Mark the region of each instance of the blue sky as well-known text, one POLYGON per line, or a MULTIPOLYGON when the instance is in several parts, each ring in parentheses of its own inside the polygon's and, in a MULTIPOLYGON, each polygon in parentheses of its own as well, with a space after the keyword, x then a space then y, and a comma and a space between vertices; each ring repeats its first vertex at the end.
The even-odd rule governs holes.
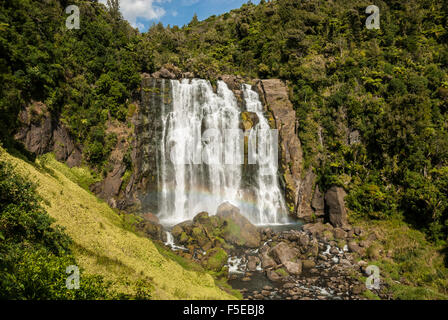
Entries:
MULTIPOLYGON (((203 20, 212 15, 218 15, 240 7, 249 0, 120 0, 121 11, 123 15, 134 27, 138 27, 141 32, 147 31, 148 27, 154 22, 157 23, 161 21, 165 26, 169 24, 172 26, 175 25, 182 26, 189 23, 195 13, 198 15, 199 20, 203 20)), ((252 0, 253 3, 258 3, 260 0, 252 0)), ((106 3, 106 0, 99 0, 103 3, 106 3)))

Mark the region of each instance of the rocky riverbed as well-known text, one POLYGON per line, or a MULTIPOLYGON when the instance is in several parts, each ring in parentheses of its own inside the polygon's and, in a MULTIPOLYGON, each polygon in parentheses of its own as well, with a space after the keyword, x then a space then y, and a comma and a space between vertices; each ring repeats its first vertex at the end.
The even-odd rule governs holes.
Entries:
MULTIPOLYGON (((205 212, 201 212, 191 221, 186 221, 171 228, 168 238, 162 226, 158 225, 154 220, 150 222, 146 221, 142 227, 151 237, 157 237, 167 244, 181 256, 200 264, 220 277, 227 277, 231 286, 241 291, 245 299, 284 299, 289 300, 322 299, 344 300, 351 299, 366 299, 365 293, 367 289, 365 283, 367 262, 362 259, 367 256, 375 257, 375 242, 378 237, 374 234, 366 234, 359 228, 353 228, 347 224, 342 227, 334 227, 329 223, 309 223, 304 225, 296 224, 292 225, 290 231, 283 228, 257 227, 253 225, 240 213, 239 209, 225 202, 218 209, 216 215, 210 216, 205 212)), ((382 294, 372 289, 375 294, 383 298, 382 294)))
MULTIPOLYGON (((255 250, 246 250, 239 259, 240 263, 237 271, 229 272, 230 284, 235 288, 240 290, 246 299, 281 299, 292 300, 315 299, 332 299, 336 300, 349 299, 365 299, 363 294, 366 290, 365 284, 359 280, 366 263, 361 260, 358 262, 353 253, 349 252, 348 246, 342 241, 330 240, 313 233, 309 230, 309 226, 305 225, 303 230, 293 230, 274 233, 268 228, 261 230, 263 244, 255 250)), ((323 226, 328 230, 330 226, 323 226)))

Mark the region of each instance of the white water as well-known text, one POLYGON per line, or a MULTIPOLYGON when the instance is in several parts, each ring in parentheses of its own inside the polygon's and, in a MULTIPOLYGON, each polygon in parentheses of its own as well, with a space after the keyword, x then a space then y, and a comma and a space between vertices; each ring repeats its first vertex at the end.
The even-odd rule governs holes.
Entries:
POLYGON ((166 240, 165 245, 169 246, 173 250, 188 250, 188 249, 182 246, 179 246, 175 244, 173 235, 168 231, 166 231, 167 241, 166 240))
MULTIPOLYGON (((242 86, 246 109, 257 114, 259 122, 250 133, 249 141, 255 141, 256 159, 257 161, 254 180, 256 185, 242 188, 243 167, 241 157, 244 158, 244 139, 241 134, 238 141, 225 130, 232 129, 235 133, 240 127, 241 111, 233 92, 229 90, 224 82, 218 81, 216 94, 209 81, 196 79, 192 80, 185 79, 181 81, 171 80, 171 91, 172 109, 165 105, 161 105, 162 129, 161 154, 158 165, 159 171, 159 217, 162 223, 171 225, 192 219, 198 212, 205 211, 213 216, 221 203, 228 201, 240 208, 242 214, 255 224, 280 224, 286 216, 286 208, 282 193, 278 185, 277 170, 277 143, 271 135, 266 135, 269 125, 263 114, 263 109, 257 93, 247 85, 242 86), (221 137, 204 137, 205 129, 214 129, 221 137)), ((167 93, 164 85, 162 95, 167 93)))

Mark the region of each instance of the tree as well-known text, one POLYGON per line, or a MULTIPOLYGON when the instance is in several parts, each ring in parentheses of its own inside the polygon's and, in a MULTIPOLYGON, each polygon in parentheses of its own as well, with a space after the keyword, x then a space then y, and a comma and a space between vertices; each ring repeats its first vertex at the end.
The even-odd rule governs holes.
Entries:
POLYGON ((117 19, 117 20, 121 18, 120 9, 120 5, 119 0, 107 0, 107 5, 111 14, 113 18, 117 19))

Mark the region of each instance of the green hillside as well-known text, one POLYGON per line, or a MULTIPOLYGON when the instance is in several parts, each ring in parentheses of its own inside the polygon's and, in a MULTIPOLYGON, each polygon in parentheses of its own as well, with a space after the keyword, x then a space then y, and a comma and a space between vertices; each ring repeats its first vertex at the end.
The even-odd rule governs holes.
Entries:
MULTIPOLYGON (((75 181, 80 178, 89 177, 88 171, 76 168, 71 170, 65 165, 58 162, 49 154, 41 158, 34 164, 8 154, 4 149, 0 149, 0 163, 8 163, 14 166, 19 175, 38 185, 36 191, 43 201, 43 207, 55 221, 53 225, 61 226, 72 241, 69 247, 73 253, 77 263, 72 262, 67 265, 76 264, 88 275, 101 275, 105 282, 111 281, 111 286, 108 290, 132 297, 138 296, 139 290, 143 289, 149 291, 149 297, 153 299, 234 299, 234 297, 224 292, 216 286, 213 278, 207 273, 187 270, 176 262, 162 255, 149 239, 142 237, 131 231, 123 219, 106 204, 78 185, 75 181)), ((59 281, 54 285, 65 286, 65 265, 62 265, 62 274, 59 281)), ((38 283, 42 275, 38 268, 30 276, 38 283)))

